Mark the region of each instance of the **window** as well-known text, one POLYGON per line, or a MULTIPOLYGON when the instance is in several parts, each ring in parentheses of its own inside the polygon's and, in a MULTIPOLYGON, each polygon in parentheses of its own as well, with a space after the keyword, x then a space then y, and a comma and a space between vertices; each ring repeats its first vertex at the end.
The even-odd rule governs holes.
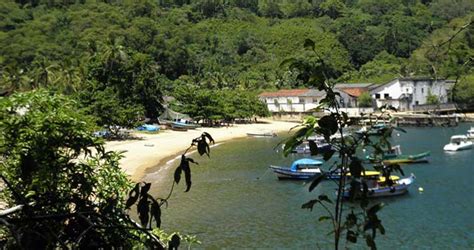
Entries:
POLYGON ((313 98, 312 101, 314 103, 318 103, 318 99, 317 98, 313 98))
POLYGON ((299 103, 305 103, 305 102, 304 98, 299 98, 299 103))
POLYGON ((421 93, 424 93, 424 88, 421 88, 421 93))
POLYGON ((384 96, 385 99, 389 99, 390 97, 388 93, 385 93, 384 96))
POLYGON ((419 101, 417 101, 416 100, 415 105, 419 105, 419 101))
POLYGON ((376 94, 375 95, 375 99, 380 99, 380 94, 378 93, 376 94))
POLYGON ((407 94, 409 91, 409 89, 407 87, 406 90, 407 94))

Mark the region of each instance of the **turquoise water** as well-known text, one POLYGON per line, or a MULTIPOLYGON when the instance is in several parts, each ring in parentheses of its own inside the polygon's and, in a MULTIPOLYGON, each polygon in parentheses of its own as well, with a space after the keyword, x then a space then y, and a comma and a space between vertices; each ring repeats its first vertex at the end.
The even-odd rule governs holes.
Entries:
MULTIPOLYGON (((179 231, 186 234, 196 235, 202 244, 197 247, 208 248, 262 248, 323 249, 332 248, 333 236, 329 235, 330 229, 329 222, 317 222, 319 216, 326 214, 318 207, 311 211, 301 209, 302 204, 322 193, 333 197, 336 186, 330 182, 325 182, 314 192, 309 194, 307 183, 300 181, 279 181, 268 169, 269 164, 280 165, 288 165, 298 157, 284 157, 274 149, 285 134, 277 138, 246 138, 224 143, 211 149, 211 158, 192 155, 201 165, 192 168, 193 186, 190 192, 184 193, 184 183, 179 184, 169 202, 169 207, 162 212, 163 228, 167 231, 179 231)), ((454 128, 406 128, 407 133, 395 134, 392 140, 393 144, 400 144, 403 153, 408 154, 431 150, 430 164, 407 165, 404 169, 407 175, 412 172, 418 177, 407 195, 380 200, 387 204, 379 214, 386 231, 386 235, 377 235, 376 241, 380 249, 474 249, 474 150, 446 154, 441 148, 448 142, 451 135, 465 133, 471 124, 462 124, 454 128), (423 194, 418 191, 418 187, 423 187, 423 194)), ((144 180, 154 182, 152 192, 154 196, 165 197, 171 185, 173 171, 178 163, 174 161, 161 166, 160 170, 152 169, 144 180)), ((347 243, 348 248, 365 248, 363 243, 355 245, 347 243)), ((345 246, 344 240, 341 246, 345 246)))

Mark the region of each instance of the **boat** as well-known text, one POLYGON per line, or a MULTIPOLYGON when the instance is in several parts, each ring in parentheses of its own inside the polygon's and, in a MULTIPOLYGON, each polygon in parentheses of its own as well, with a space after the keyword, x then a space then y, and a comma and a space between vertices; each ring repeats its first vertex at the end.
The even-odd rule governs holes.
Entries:
POLYGON ((388 159, 384 160, 383 163, 387 165, 388 164, 392 164, 421 163, 427 163, 428 161, 427 157, 429 156, 431 152, 430 151, 426 151, 419 154, 409 155, 399 155, 395 157, 388 159))
POLYGON ((473 140, 474 140, 474 127, 472 127, 467 131, 467 135, 466 135, 468 139, 473 140))
MULTIPOLYGON (((370 136, 380 136, 384 135, 388 130, 389 132, 389 125, 387 125, 383 123, 377 123, 368 128, 365 126, 364 126, 359 130, 355 132, 356 134, 361 135, 366 134, 370 136)), ((391 136, 391 133, 388 135, 391 136)))
POLYGON ((450 138, 450 143, 445 145, 443 149, 446 151, 456 151, 468 149, 472 148, 473 144, 473 142, 468 140, 468 137, 465 135, 455 135, 450 138))
MULTIPOLYGON (((393 196, 400 195, 407 193, 409 187, 414 181, 416 177, 413 173, 408 177, 401 179, 397 176, 389 176, 393 183, 392 185, 386 185, 384 176, 368 176, 364 178, 366 178, 366 182, 368 186, 367 198, 372 198, 393 196)), ((345 188, 343 192, 343 198, 350 198, 350 188, 345 188)), ((356 196, 357 199, 358 197, 362 193, 358 193, 356 196)))
MULTIPOLYGON (((395 145, 390 149, 384 152, 383 159, 381 160, 386 160, 395 158, 401 155, 402 155, 401 149, 400 145, 395 145)), ((366 155, 366 160, 371 161, 369 162, 374 162, 378 160, 376 156, 377 155, 371 154, 367 156, 366 155)))
POLYGON ((173 128, 177 128, 194 129, 200 127, 200 125, 198 124, 193 123, 187 120, 180 119, 180 120, 175 121, 171 123, 171 127, 173 128))
POLYGON ((277 175, 278 179, 284 179, 303 180, 308 179, 319 176, 323 173, 319 167, 324 163, 321 161, 309 158, 303 158, 298 160, 297 160, 292 163, 291 167, 284 167, 271 165, 269 168, 277 175))
POLYGON ((277 135, 276 133, 272 132, 263 132, 259 133, 247 133, 247 136, 256 137, 276 137, 277 135))
POLYGON ((184 127, 173 127, 172 125, 171 130, 175 131, 186 132, 188 129, 184 127))
MULTIPOLYGON (((311 154, 310 146, 309 145, 309 141, 311 141, 312 140, 309 140, 305 141, 296 147, 291 151, 292 153, 301 154, 311 154)), ((315 141, 318 151, 319 154, 323 154, 326 152, 331 150, 332 148, 331 144, 330 144, 323 142, 317 142, 315 141)))

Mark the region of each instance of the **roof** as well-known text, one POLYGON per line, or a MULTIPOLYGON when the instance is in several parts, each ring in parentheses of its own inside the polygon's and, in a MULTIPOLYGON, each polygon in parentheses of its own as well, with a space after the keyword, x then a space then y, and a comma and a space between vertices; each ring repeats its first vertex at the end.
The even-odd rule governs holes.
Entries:
POLYGON ((346 93, 347 94, 351 96, 357 97, 361 95, 362 93, 367 92, 371 89, 369 88, 374 86, 374 84, 372 83, 341 83, 335 85, 335 88, 346 93))
POLYGON ((340 91, 342 91, 346 93, 351 96, 358 97, 363 93, 366 92, 368 92, 368 89, 366 88, 343 88, 345 89, 340 89, 340 91))
POLYGON ((336 88, 368 88, 373 85, 375 84, 373 83, 339 83, 334 86, 336 88))
POLYGON ((275 92, 264 92, 259 95, 261 97, 303 97, 320 96, 324 96, 324 92, 322 91, 317 90, 313 89, 283 89, 275 92))

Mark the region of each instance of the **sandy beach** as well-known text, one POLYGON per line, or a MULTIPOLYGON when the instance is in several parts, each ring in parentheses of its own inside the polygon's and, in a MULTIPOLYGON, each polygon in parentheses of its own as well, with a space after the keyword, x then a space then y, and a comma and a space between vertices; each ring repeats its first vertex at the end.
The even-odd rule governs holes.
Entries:
POLYGON ((229 127, 209 128, 200 128, 193 130, 189 130, 185 132, 166 130, 162 131, 157 134, 151 134, 139 133, 134 135, 141 139, 118 141, 111 141, 106 143, 106 150, 111 151, 124 151, 124 158, 121 160, 120 165, 127 175, 128 174, 133 181, 140 181, 144 175, 147 168, 155 166, 162 161, 170 157, 183 153, 189 146, 193 138, 200 136, 204 132, 209 133, 218 144, 232 139, 243 137, 247 137, 246 133, 267 132, 284 132, 297 125, 297 123, 264 120, 264 123, 248 124, 235 124, 229 127))

